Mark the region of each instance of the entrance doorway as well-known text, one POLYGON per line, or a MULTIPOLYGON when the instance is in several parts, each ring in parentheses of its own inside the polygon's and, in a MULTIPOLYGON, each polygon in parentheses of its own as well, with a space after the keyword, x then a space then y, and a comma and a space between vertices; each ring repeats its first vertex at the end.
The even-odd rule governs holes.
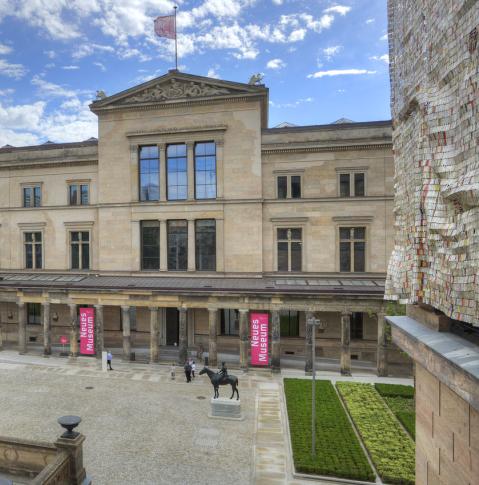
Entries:
POLYGON ((166 308, 166 345, 178 345, 179 341, 179 313, 178 309, 174 308, 166 308))

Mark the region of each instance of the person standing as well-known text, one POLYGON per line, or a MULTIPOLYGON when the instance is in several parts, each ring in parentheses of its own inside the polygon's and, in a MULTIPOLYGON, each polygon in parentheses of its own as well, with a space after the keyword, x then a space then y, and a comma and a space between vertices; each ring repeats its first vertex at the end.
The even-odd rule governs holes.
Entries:
POLYGON ((195 361, 192 361, 191 368, 191 372, 193 380, 195 377, 196 365, 195 361))
POLYGON ((187 383, 191 382, 191 371, 192 369, 189 360, 186 360, 184 367, 184 370, 186 378, 187 383))
POLYGON ((112 361, 112 355, 111 351, 108 350, 107 353, 107 362, 108 370, 113 370, 111 363, 112 361))

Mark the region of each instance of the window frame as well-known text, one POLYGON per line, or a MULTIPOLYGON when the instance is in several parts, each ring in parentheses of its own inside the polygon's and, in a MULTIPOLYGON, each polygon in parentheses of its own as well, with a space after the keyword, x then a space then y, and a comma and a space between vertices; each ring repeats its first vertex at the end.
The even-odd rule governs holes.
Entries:
POLYGON ((359 197, 367 197, 367 168, 360 168, 354 169, 346 168, 344 169, 337 169, 337 196, 342 199, 347 199, 359 197), (355 178, 356 174, 362 174, 364 178, 364 191, 363 195, 356 195, 355 186, 355 178), (349 196, 341 195, 341 175, 349 175, 349 196))
POLYGON ((140 270, 148 272, 155 272, 160 271, 161 265, 161 225, 159 220, 141 220, 140 223, 140 270), (153 227, 158 229, 158 268, 144 268, 144 259, 143 228, 146 227, 153 227))
MULTIPOLYGON (((194 192, 194 196, 195 200, 216 200, 218 197, 218 142, 215 140, 205 140, 203 141, 195 141, 193 145, 193 170, 194 192), (215 193, 214 197, 205 197, 199 198, 198 194, 197 185, 198 187, 197 178, 197 172, 198 174, 197 165, 197 160, 196 149, 197 145, 203 144, 207 144, 209 143, 214 144, 215 148, 214 159, 215 157, 215 171, 214 169, 215 177, 215 193)), ((198 157, 207 157, 212 155, 198 155, 198 157)), ((212 184, 199 184, 207 186, 212 184)), ((204 172, 208 172, 205 169, 204 172)))
POLYGON ((24 208, 37 208, 42 207, 43 197, 42 183, 40 182, 36 183, 32 182, 34 183, 21 184, 21 206, 24 208), (28 189, 32 190, 32 194, 31 201, 30 205, 26 205, 25 200, 25 190, 29 190, 28 189), (39 200, 39 205, 35 204, 36 197, 35 196, 35 189, 38 189, 40 193, 39 200))
POLYGON ((303 199, 303 171, 290 171, 286 172, 280 171, 275 171, 275 198, 278 200, 299 200, 303 199), (292 197, 292 177, 299 177, 300 181, 300 197, 292 197), (279 177, 287 177, 286 188, 287 188, 286 197, 280 198, 279 195, 279 177))
POLYGON ((239 310, 235 309, 224 308, 220 310, 220 336, 228 336, 239 337, 239 310), (234 321, 233 326, 237 328, 237 333, 236 330, 231 331, 231 316, 234 312, 234 321), (228 333, 226 330, 226 313, 224 312, 229 312, 229 319, 230 321, 228 327, 228 333))
POLYGON ((288 309, 279 311, 280 327, 280 338, 300 338, 300 312, 296 310, 291 310, 288 309), (293 336, 291 330, 292 325, 291 320, 292 318, 291 313, 296 313, 297 323, 296 322, 297 331, 293 336), (283 332, 283 328, 281 320, 283 316, 283 318, 288 317, 288 332, 283 332))
POLYGON ((67 205, 71 207, 78 206, 89 206, 91 198, 90 195, 91 194, 90 187, 90 181, 77 180, 79 181, 68 181, 67 188, 67 205), (88 201, 84 204, 82 201, 82 187, 87 186, 88 196, 88 201), (71 194, 71 187, 77 186, 76 199, 75 203, 72 203, 71 194))
POLYGON ((92 232, 90 229, 80 228, 69 228, 68 231, 69 260, 69 266, 70 270, 79 271, 92 271, 92 263, 93 259, 92 254, 92 232), (88 247, 89 245, 88 254, 88 268, 83 268, 83 249, 82 245, 84 244, 83 240, 78 241, 79 250, 79 254, 78 258, 79 262, 79 268, 73 268, 73 247, 72 234, 74 233, 88 233, 88 247))
POLYGON ((206 218, 202 219, 196 219, 194 222, 194 232, 195 254, 195 271, 206 272, 216 272, 218 264, 217 260, 218 256, 217 249, 218 249, 217 232, 217 220, 210 218, 206 218), (203 221, 214 221, 214 232, 213 230, 215 246, 214 247, 214 269, 203 269, 199 268, 198 245, 197 241, 198 229, 198 223, 203 221))
POLYGON ((29 270, 37 270, 44 269, 45 265, 44 258, 44 230, 33 229, 26 229, 22 231, 23 258, 23 268, 29 270), (27 267, 27 260, 26 247, 29 243, 32 247, 32 267, 30 268, 27 267), (26 234, 37 234, 37 233, 41 235, 41 240, 39 243, 35 241, 27 242, 26 239, 26 234), (37 268, 35 253, 35 249, 38 244, 41 249, 41 266, 37 268))
POLYGON ((26 307, 27 325, 42 325, 42 312, 41 303, 30 302, 26 302, 26 307), (38 311, 39 309, 38 314, 35 310, 31 312, 30 310, 36 308, 38 311), (33 316, 33 320, 39 319, 37 320, 39 321, 31 321, 31 316, 33 316))
POLYGON ((166 239, 167 243, 166 254, 167 262, 166 260, 167 271, 175 271, 182 272, 188 270, 188 219, 170 219, 166 221, 166 239), (170 268, 170 260, 169 256, 170 252, 170 222, 185 222, 186 232, 186 263, 185 267, 180 269, 176 268, 170 268))
POLYGON ((365 224, 343 224, 338 226, 337 232, 338 236, 338 242, 337 246, 338 250, 338 269, 340 273, 358 273, 362 274, 368 272, 368 261, 367 252, 369 236, 368 226, 365 224), (355 257, 354 244, 357 242, 364 242, 364 271, 355 271, 355 257), (349 241, 350 260, 349 271, 341 270, 341 243, 349 241), (356 229, 364 229, 364 239, 356 239, 353 232, 353 237, 351 237, 351 233, 356 229), (349 239, 341 239, 341 229, 349 229, 350 235, 349 239))
POLYGON ((296 225, 292 224, 287 226, 275 226, 275 243, 276 265, 276 271, 283 273, 299 273, 303 272, 304 264, 304 228, 300 225, 296 225), (279 267, 279 246, 278 248, 280 242, 286 242, 288 246, 288 270, 280 270, 279 267), (301 247, 301 269, 297 270, 292 270, 292 243, 296 243, 300 241, 301 247), (299 229, 301 232, 301 239, 292 239, 291 234, 291 230, 295 229, 299 229), (287 230, 287 239, 280 239, 278 235, 279 230, 287 230))
POLYGON ((364 316, 363 312, 352 312, 350 318, 350 340, 364 340, 364 316), (360 333, 360 337, 356 336, 360 333))
POLYGON ((137 158, 138 168, 137 172, 138 176, 138 200, 140 203, 151 202, 159 202, 161 199, 161 169, 162 171, 161 162, 161 150, 158 144, 152 143, 146 143, 137 146, 137 158), (152 199, 149 198, 145 199, 142 198, 141 172, 141 164, 142 160, 156 160, 158 164, 158 177, 157 181, 158 191, 158 198, 152 199), (155 147, 157 150, 157 158, 141 158, 141 149, 149 147, 155 147))
MULTIPOLYGON (((166 201, 183 201, 188 199, 188 193, 189 189, 188 184, 188 144, 185 142, 179 142, 173 143, 173 142, 165 145, 164 154, 165 152, 165 170, 164 170, 166 181, 165 185, 166 191, 166 201), (169 183, 169 171, 168 167, 170 158, 175 160, 184 158, 186 162, 186 168, 185 172, 186 176, 186 193, 184 198, 170 198, 169 183), (176 146, 180 145, 185 147, 185 153, 184 157, 182 156, 168 157, 168 147, 177 145, 176 146)), ((161 179, 161 172, 158 178, 161 179)), ((183 186, 177 184, 176 187, 183 186)), ((160 168, 161 171, 161 165, 160 168)), ((161 189, 160 187, 160 193, 161 189)), ((161 192, 160 196, 161 197, 161 192)))

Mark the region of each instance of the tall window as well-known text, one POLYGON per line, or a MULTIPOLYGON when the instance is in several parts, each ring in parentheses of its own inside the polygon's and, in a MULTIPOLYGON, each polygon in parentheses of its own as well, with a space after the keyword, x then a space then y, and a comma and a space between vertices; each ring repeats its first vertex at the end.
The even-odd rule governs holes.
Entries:
POLYGON ((90 233, 87 231, 71 231, 70 234, 71 265, 71 269, 81 269, 85 270, 90 268, 90 233))
POLYGON ((41 324, 41 304, 39 303, 27 303, 27 323, 30 324, 41 324))
POLYGON ((302 228, 277 228, 277 251, 278 271, 302 271, 302 228))
POLYGON ((69 184, 69 205, 89 205, 89 184, 69 184))
POLYGON ((299 312, 295 311, 281 310, 280 313, 280 333, 281 337, 299 337, 299 312))
POLYGON ((146 201, 159 200, 159 155, 157 146, 142 146, 139 150, 139 159, 140 201, 146 201))
POLYGON ((339 229, 340 233, 340 272, 365 272, 365 247, 366 227, 344 227, 339 229))
POLYGON ((226 335, 239 336, 239 314, 238 310, 230 309, 222 309, 221 312, 221 335, 226 335))
POLYGON ((216 271, 216 225, 215 220, 195 220, 195 243, 196 265, 196 270, 203 271, 216 271))
POLYGON ((301 198, 301 175, 282 175, 277 177, 277 199, 296 198, 301 198))
POLYGON ((195 197, 198 199, 209 199, 216 198, 216 146, 214 142, 202 142, 195 144, 195 197))
POLYGON ((343 173, 339 174, 339 185, 340 197, 350 197, 365 196, 365 173, 353 172, 355 173, 343 173))
POLYGON ((182 200, 187 199, 187 150, 185 144, 167 145, 167 196, 168 200, 182 200))
POLYGON ((24 235, 25 262, 25 269, 41 269, 43 264, 42 259, 42 232, 25 232, 24 235))
POLYGON ((354 312, 351 314, 350 325, 350 338, 356 340, 363 339, 363 313, 359 312, 354 312))
POLYGON ((141 268, 144 270, 159 270, 160 266, 160 229, 158 221, 141 221, 141 268))
POLYGON ((171 220, 167 222, 168 236, 168 270, 187 270, 187 253, 188 231, 187 220, 171 220))
POLYGON ((23 187, 23 207, 41 207, 41 186, 33 186, 31 187, 23 187))

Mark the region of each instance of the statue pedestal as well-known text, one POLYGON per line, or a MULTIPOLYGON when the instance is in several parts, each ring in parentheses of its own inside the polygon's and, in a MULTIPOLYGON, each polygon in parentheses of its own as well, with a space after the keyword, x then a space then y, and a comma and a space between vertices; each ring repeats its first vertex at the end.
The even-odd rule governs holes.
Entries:
POLYGON ((225 398, 216 398, 218 399, 211 398, 210 404, 211 408, 210 414, 207 416, 211 418, 230 420, 237 420, 239 421, 245 419, 241 411, 241 404, 240 400, 231 399, 225 398))

